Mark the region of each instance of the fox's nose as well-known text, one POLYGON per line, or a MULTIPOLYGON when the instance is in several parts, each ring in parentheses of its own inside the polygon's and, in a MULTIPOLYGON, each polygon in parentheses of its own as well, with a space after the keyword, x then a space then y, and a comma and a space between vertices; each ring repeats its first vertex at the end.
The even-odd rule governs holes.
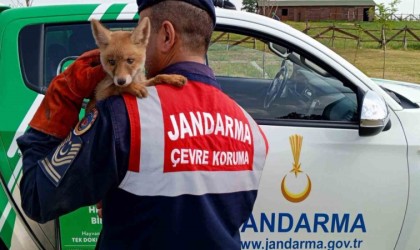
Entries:
POLYGON ((117 80, 117 84, 120 85, 124 85, 126 82, 126 80, 121 78, 117 80))

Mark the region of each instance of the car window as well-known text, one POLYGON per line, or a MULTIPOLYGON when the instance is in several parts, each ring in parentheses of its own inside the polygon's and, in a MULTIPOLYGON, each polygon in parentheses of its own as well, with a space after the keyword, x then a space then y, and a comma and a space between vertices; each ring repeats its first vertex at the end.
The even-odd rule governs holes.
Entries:
POLYGON ((214 33, 207 57, 208 63, 214 71, 224 91, 242 106, 256 119, 287 120, 298 120, 354 122, 358 120, 357 88, 335 76, 334 71, 320 65, 311 58, 302 55, 293 47, 275 43, 252 36, 218 31, 214 33))
MULTIPOLYGON (((85 23, 47 24, 31 25, 23 28, 19 35, 19 53, 23 78, 28 87, 40 93, 44 93, 50 82, 57 74, 60 70, 58 67, 61 61, 69 57, 76 57, 80 55, 84 52, 93 49, 97 47, 92 34, 90 23, 85 23)), ((103 23, 112 30, 128 30, 133 29, 137 23, 136 21, 124 22, 115 22, 103 23)))
POLYGON ((45 30, 45 43, 44 47, 45 55, 44 70, 45 82, 47 83, 51 81, 53 77, 57 75, 58 64, 65 58, 71 56, 77 56, 96 47, 90 30, 90 26, 85 24, 75 24, 73 25, 65 25, 47 26, 45 30))

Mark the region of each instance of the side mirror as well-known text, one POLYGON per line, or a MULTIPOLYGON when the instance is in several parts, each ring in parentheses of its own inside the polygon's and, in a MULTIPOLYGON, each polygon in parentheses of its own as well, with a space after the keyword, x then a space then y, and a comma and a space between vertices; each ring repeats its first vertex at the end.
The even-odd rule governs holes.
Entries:
POLYGON ((369 90, 364 96, 362 105, 360 121, 359 130, 359 136, 371 136, 376 135, 383 131, 385 128, 388 129, 390 128, 390 113, 385 101, 380 95, 373 91, 369 90))

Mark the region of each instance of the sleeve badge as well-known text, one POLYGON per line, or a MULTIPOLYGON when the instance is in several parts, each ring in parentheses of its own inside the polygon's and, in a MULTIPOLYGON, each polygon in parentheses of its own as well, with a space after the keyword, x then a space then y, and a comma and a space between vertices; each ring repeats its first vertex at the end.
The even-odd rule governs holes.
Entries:
POLYGON ((61 181, 74 160, 78 154, 82 146, 82 142, 81 138, 71 133, 56 149, 56 150, 42 160, 38 161, 38 163, 46 176, 57 188, 61 181))
POLYGON ((79 136, 83 134, 89 130, 95 121, 98 115, 98 111, 96 107, 94 107, 83 119, 79 121, 74 130, 74 134, 79 136))

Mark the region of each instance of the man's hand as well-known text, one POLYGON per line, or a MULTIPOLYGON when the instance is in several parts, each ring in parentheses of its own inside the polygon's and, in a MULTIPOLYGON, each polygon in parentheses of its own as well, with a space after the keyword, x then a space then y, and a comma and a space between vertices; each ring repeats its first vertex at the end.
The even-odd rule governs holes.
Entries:
POLYGON ((106 75, 102 68, 100 61, 99 50, 92 50, 83 54, 67 69, 62 73, 53 79, 39 108, 29 125, 33 128, 44 133, 60 138, 64 139, 75 125, 78 121, 78 117, 84 98, 88 98, 92 96, 96 86, 106 75))
MULTIPOLYGON (((68 85, 71 92, 77 97, 82 99, 91 97, 97 85, 106 75, 102 68, 100 60, 100 54, 98 48, 84 53, 67 69, 61 74, 57 78, 63 75, 64 79, 68 85)), ((53 80, 51 84, 54 84, 55 80, 53 80)))

